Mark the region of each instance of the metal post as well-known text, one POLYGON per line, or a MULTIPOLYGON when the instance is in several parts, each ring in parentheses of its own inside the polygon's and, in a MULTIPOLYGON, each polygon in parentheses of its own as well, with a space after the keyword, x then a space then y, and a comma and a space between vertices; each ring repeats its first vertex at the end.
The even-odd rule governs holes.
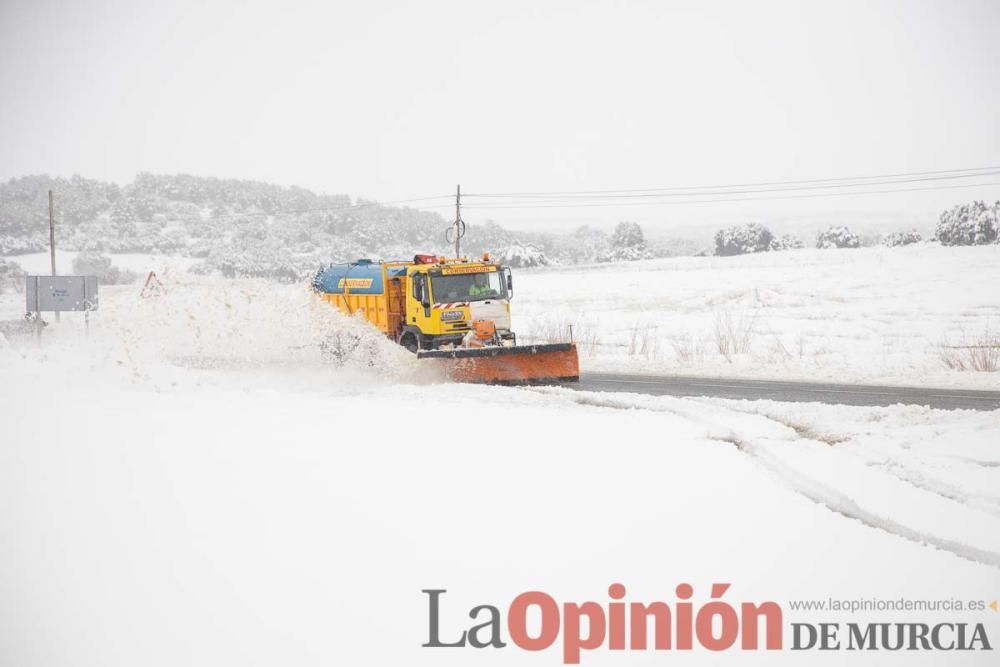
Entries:
POLYGON ((41 344, 41 335, 42 323, 39 300, 40 298, 40 290, 39 277, 35 275, 35 316, 36 338, 39 345, 41 344))
MULTIPOLYGON (((49 209, 50 244, 51 275, 56 277, 55 235, 54 234, 54 213, 53 192, 51 189, 48 191, 49 209)), ((55 319, 58 322, 61 318, 60 313, 56 310, 55 319)))
POLYGON ((85 336, 89 338, 89 312, 90 308, 89 297, 87 291, 87 279, 88 278, 84 277, 83 282, 84 309, 85 315, 85 336))

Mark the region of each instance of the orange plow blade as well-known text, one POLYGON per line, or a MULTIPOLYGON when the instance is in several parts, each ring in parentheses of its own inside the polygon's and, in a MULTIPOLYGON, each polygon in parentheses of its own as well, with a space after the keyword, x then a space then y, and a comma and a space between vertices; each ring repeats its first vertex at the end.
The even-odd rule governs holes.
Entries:
POLYGON ((449 378, 461 382, 499 384, 544 384, 579 380, 579 361, 576 346, 572 343, 529 345, 509 347, 466 348, 451 350, 419 351, 417 356, 421 359, 440 359, 447 363, 449 378))

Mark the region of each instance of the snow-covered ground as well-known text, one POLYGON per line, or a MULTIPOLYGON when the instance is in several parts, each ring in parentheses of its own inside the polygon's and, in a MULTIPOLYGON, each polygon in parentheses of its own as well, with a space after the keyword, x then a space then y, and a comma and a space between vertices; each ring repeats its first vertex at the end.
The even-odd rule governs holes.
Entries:
MULTIPOLYGON (((573 336, 580 346, 585 369, 729 376, 984 388, 1000 387, 1000 374, 951 370, 943 363, 946 355, 964 356, 965 347, 1000 338, 1000 246, 956 247, 920 244, 896 248, 808 249, 731 257, 689 257, 588 266, 516 270, 514 324, 523 341, 560 340, 573 336)), ((115 265, 144 277, 151 270, 167 282, 194 283, 185 273, 195 259, 140 255, 112 255, 115 265)), ((12 257, 28 272, 47 273, 50 260, 47 253, 12 257)), ((16 317, 24 307, 16 295, 0 295, 0 317, 16 317)), ((76 253, 60 252, 57 260, 65 272, 76 253)))
POLYGON ((881 383, 1000 388, 1000 373, 950 371, 942 362, 942 346, 973 345, 988 332, 1000 338, 1000 246, 948 247, 925 245, 834 250, 809 249, 730 257, 687 257, 576 268, 518 270, 515 279, 514 327, 526 338, 545 340, 565 337, 571 324, 588 368, 725 376, 744 376, 881 383), (720 353, 719 334, 736 346, 729 354, 720 353))
MULTIPOLYGON (((2 665, 67 664, 562 664, 559 645, 535 655, 518 650, 427 649, 427 588, 446 588, 441 633, 450 636, 470 626, 467 611, 480 603, 505 608, 519 592, 543 589, 562 601, 605 600, 609 583, 624 582, 632 600, 673 602, 675 585, 689 581, 703 604, 712 582, 730 582, 729 602, 775 600, 783 605, 785 621, 985 622, 991 639, 1000 637, 1000 613, 946 612, 840 615, 790 611, 789 600, 883 598, 993 600, 1000 587, 1000 412, 937 411, 918 407, 863 408, 571 392, 563 389, 462 386, 444 383, 434 370, 314 300, 305 288, 173 275, 163 296, 140 300, 136 285, 105 288, 88 338, 77 315, 66 315, 40 348, 29 344, 0 349, 0 652, 2 665), (347 331, 359 339, 358 354, 339 367, 323 361, 319 345, 330 331, 347 331)), ((581 275, 608 319, 631 316, 612 307, 611 292, 624 291, 637 308, 642 282, 637 268, 530 273, 516 284, 519 308, 581 275)), ((802 664, 800 653, 613 653, 601 648, 582 657, 590 665, 739 662, 802 664)), ((655 280, 680 285, 703 318, 714 298, 683 272, 656 264, 655 280)), ((853 663, 942 665, 942 653, 849 654, 853 663)), ((948 664, 990 665, 995 653, 946 654, 948 664)), ((847 654, 809 652, 809 663, 841 664, 847 654)), ((945 312, 946 304, 914 303, 911 312, 945 312)), ((655 305, 671 290, 660 285, 648 297, 655 305)), ((827 306, 838 303, 823 288, 815 288, 827 306)), ((779 291, 793 302, 806 287, 779 291)), ((847 275, 842 295, 859 279, 847 275)), ((895 281, 874 291, 904 289, 895 281)))

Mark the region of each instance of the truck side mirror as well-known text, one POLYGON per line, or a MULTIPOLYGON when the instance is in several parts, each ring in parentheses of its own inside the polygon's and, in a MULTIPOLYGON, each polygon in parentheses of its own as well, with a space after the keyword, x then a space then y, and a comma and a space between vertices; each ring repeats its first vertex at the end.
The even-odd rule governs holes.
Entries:
POLYGON ((415 280, 415 285, 414 296, 421 304, 425 310, 430 308, 430 302, 427 287, 427 281, 426 276, 420 275, 415 280))
POLYGON ((505 276, 508 294, 508 298, 512 298, 513 294, 513 290, 512 277, 510 269, 506 267, 505 272, 505 276))

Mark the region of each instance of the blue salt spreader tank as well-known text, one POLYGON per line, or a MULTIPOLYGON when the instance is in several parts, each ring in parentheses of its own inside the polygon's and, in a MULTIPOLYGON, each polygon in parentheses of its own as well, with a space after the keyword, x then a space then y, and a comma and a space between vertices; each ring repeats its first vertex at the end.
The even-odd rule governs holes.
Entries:
POLYGON ((368 259, 360 259, 355 262, 346 264, 334 264, 320 270, 313 279, 313 286, 318 292, 326 294, 344 294, 346 286, 350 295, 368 295, 383 294, 385 290, 384 279, 384 265, 375 263, 368 259))

